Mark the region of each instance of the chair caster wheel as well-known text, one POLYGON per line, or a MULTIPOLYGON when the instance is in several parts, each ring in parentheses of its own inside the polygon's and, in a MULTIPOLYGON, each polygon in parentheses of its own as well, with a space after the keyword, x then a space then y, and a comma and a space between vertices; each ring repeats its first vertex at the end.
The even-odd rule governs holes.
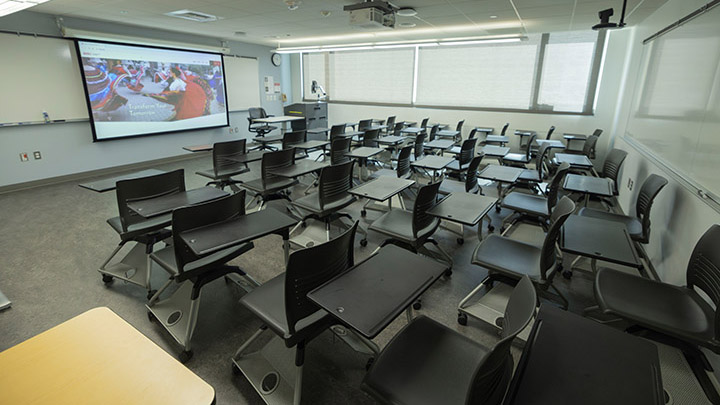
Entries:
POLYGON ((499 205, 495 207, 495 211, 499 213, 500 211, 501 213, 501 208, 499 205))
POLYGON ((361 217, 366 217, 367 213, 367 211, 365 210, 361 210, 361 217))
POLYGON ((369 358, 365 366, 367 372, 368 371, 369 371, 373 364, 376 358, 372 357, 370 358, 369 358))
POLYGON ((148 310, 147 313, 148 319, 150 322, 154 322, 156 319, 153 313, 152 312, 148 310))
POLYGON ((488 231, 491 233, 495 231, 495 227, 491 225, 489 226, 488 227, 488 231))
POLYGON ((147 298, 148 300, 152 298, 157 292, 157 290, 149 290, 147 294, 147 298))
POLYGON ((465 326, 467 325, 467 320, 468 322, 467 315, 463 313, 458 313, 458 317, 457 320, 460 325, 465 326))
POLYGON ((232 365, 232 374, 234 375, 238 375, 242 372, 241 371, 237 365, 234 362, 230 365, 232 365))
POLYGON ((564 278, 570 280, 572 277, 572 272, 568 270, 564 271, 563 270, 562 274, 564 278))
POLYGON ((189 351, 184 351, 179 354, 178 359, 180 362, 184 364, 185 363, 191 359, 193 355, 193 351, 191 350, 189 351))
POLYGON ((306 221, 302 221, 301 223, 301 227, 304 228, 308 227, 307 226, 307 225, 306 221))
POLYGON ((417 310, 421 309, 422 305, 420 301, 417 301, 412 304, 413 309, 417 310))
POLYGON ((459 245, 463 245, 464 243, 464 239, 462 238, 457 238, 457 240, 456 240, 459 245))
POLYGON ((452 271, 453 270, 449 269, 444 272, 444 276, 449 278, 450 277, 452 276, 452 271))
POLYGON ((367 243, 367 239, 362 239, 360 240, 360 244, 362 247, 366 247, 368 242, 367 243))
POLYGON ((103 274, 102 277, 102 279, 103 283, 108 284, 113 282, 114 278, 115 277, 111 277, 113 276, 103 274))

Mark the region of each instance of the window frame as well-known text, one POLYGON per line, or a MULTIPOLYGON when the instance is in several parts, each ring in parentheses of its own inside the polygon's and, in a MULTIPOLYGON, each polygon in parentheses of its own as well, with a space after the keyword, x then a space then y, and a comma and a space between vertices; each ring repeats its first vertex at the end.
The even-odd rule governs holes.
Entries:
MULTIPOLYGON (((531 94, 531 107, 527 109, 521 109, 501 107, 459 106, 452 106, 436 104, 415 103, 414 98, 417 93, 418 65, 420 46, 414 46, 414 62, 412 98, 409 103, 390 103, 338 100, 332 100, 332 89, 326 89, 328 96, 325 101, 329 103, 352 105, 367 105, 389 107, 427 108, 449 110, 483 111, 494 112, 510 112, 540 114, 593 116, 595 107, 598 87, 603 64, 607 37, 607 32, 603 30, 598 33, 595 45, 587 91, 583 106, 583 111, 579 112, 561 111, 553 111, 539 108, 538 100, 542 77, 545 49, 548 44, 551 33, 542 33, 537 54, 538 61, 536 65, 531 94)), ((308 98, 304 91, 306 79, 302 68, 304 63, 306 53, 301 53, 300 61, 301 69, 301 89, 303 89, 302 100, 306 102, 315 102, 314 98, 308 98)), ((326 83, 329 83, 330 72, 326 69, 326 83)), ((331 52, 325 52, 326 58, 331 52)))

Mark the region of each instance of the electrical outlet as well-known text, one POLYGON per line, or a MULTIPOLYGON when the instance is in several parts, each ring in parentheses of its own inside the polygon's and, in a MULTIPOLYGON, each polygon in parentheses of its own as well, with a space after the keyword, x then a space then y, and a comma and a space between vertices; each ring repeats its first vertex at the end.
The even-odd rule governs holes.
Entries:
POLYGON ((27 162, 29 160, 28 155, 27 153, 23 152, 24 153, 20 153, 20 158, 21 162, 27 162))
POLYGON ((239 130, 237 126, 235 128, 234 126, 235 133, 239 133, 239 130))
POLYGON ((34 151, 33 154, 35 160, 39 160, 42 159, 41 152, 39 151, 34 151))

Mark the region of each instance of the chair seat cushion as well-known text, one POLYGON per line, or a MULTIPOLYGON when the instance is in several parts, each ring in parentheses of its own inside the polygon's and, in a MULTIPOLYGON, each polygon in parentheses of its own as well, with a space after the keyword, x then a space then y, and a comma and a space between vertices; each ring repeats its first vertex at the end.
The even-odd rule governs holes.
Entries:
POLYGON ((590 217, 617 222, 623 223, 632 239, 642 239, 643 233, 642 224, 638 218, 619 214, 602 211, 585 207, 579 211, 578 215, 590 217))
POLYGON ((520 213, 542 217, 549 217, 548 206, 547 200, 544 196, 538 195, 533 195, 515 191, 508 194, 503 200, 501 206, 520 213))
POLYGON ((532 182, 540 182, 541 180, 538 171, 533 169, 525 169, 527 170, 523 170, 518 178, 519 181, 532 182))
POLYGON ((414 243, 431 233, 439 223, 439 219, 434 220, 428 227, 419 231, 417 239, 413 234, 412 225, 413 212, 397 209, 393 209, 376 220, 370 225, 369 229, 389 236, 409 243, 414 243))
POLYGON ((356 201, 356 199, 353 195, 347 194, 336 200, 328 203, 321 209, 319 195, 321 193, 317 192, 292 201, 292 204, 300 208, 318 215, 322 217, 346 207, 356 201))
POLYGON ((595 285, 595 297, 601 309, 606 313, 610 313, 636 322, 642 326, 700 344, 707 347, 717 347, 717 343, 713 341, 715 327, 714 322, 715 313, 708 303, 702 299, 698 293, 687 288, 658 282, 607 268, 601 268, 597 270, 595 285))
POLYGON ((458 160, 454 160, 451 162, 446 167, 447 169, 453 171, 466 171, 469 165, 469 162, 462 165, 460 165, 460 161, 458 160))
POLYGON ((426 404, 464 404, 476 369, 483 357, 489 350, 472 340, 425 316, 418 316, 393 338, 378 357, 364 379, 363 388, 389 403, 421 405, 426 404))
POLYGON ((476 250, 472 263, 519 279, 523 275, 527 274, 534 280, 540 280, 540 268, 541 248, 537 246, 493 234, 484 239, 476 250))
MULTIPOLYGON (((285 301, 285 272, 263 284, 241 298, 240 302, 246 307, 279 336, 286 340, 292 339, 286 316, 285 301)), ((326 311, 320 309, 298 322, 295 328, 297 333, 327 317, 331 317, 326 311)))
POLYGON ((172 214, 168 212, 168 214, 152 217, 137 223, 129 225, 126 232, 123 231, 120 217, 109 218, 107 222, 120 236, 122 240, 130 240, 138 236, 144 235, 166 227, 171 224, 172 214))
POLYGON ((242 187, 246 188, 257 193, 264 194, 269 194, 274 193, 297 184, 297 180, 286 178, 275 177, 269 180, 264 184, 261 178, 252 180, 242 183, 242 187))
POLYGON ((250 169, 244 166, 239 167, 235 167, 230 169, 221 170, 216 174, 213 169, 209 169, 195 172, 199 175, 214 180, 218 180, 227 179, 232 176, 242 174, 250 171, 250 169))

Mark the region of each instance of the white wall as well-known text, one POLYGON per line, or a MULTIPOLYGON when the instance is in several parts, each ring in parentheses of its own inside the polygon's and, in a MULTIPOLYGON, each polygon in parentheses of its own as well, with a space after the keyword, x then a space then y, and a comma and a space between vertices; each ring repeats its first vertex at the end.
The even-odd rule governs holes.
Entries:
MULTIPOLYGON (((89 122, 8 127, 0 128, 0 187, 66 175, 181 155, 186 153, 181 146, 204 144, 250 136, 247 130, 247 112, 230 113, 230 128, 210 129, 93 143, 89 122), (21 162, 19 156, 21 152, 31 153, 39 150, 42 154, 42 160, 34 160, 31 154, 29 162, 21 162)), ((66 26, 77 29, 203 45, 219 46, 219 39, 166 31, 65 17, 66 26)), ((0 29, 55 35, 60 35, 53 16, 30 12, 21 12, 0 18, 0 29)), ((271 65, 269 47, 230 41, 229 45, 233 54, 258 57, 259 64, 258 92, 261 88, 261 78, 267 74, 279 79, 284 76, 280 67, 271 65)), ((267 101, 261 92, 261 105, 271 114, 282 115, 282 101, 267 101)), ((41 95, 29 95, 29 97, 41 97, 41 95)))
POLYGON ((615 138, 615 147, 628 151, 628 156, 623 167, 619 201, 626 212, 633 212, 637 193, 643 180, 650 174, 655 173, 668 179, 669 183, 657 198, 651 214, 652 228, 650 243, 646 246, 646 250, 659 275, 664 281, 683 286, 686 281, 685 275, 688 261, 696 242, 712 223, 720 223, 720 214, 676 180, 660 166, 641 154, 631 145, 624 141, 623 136, 631 108, 633 91, 642 56, 642 40, 681 18, 705 4, 705 0, 670 0, 658 10, 634 28, 634 35, 629 45, 630 58, 627 63, 625 80, 618 102, 617 124, 613 131, 615 138), (630 178, 635 183, 632 192, 626 187, 630 178))

